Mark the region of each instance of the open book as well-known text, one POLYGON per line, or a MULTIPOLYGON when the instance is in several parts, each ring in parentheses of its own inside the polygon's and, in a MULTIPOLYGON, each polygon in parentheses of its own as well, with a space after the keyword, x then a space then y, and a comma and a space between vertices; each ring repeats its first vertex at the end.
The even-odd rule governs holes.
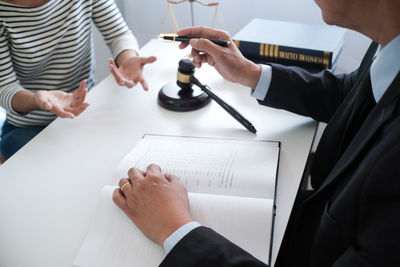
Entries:
MULTIPOLYGON (((113 184, 118 184, 119 179, 127 176, 127 172, 132 166, 145 170, 150 163, 155 163, 161 167, 163 172, 175 174, 188 190, 192 218, 205 226, 210 227, 241 247, 257 258, 266 263, 270 262, 272 243, 272 235, 275 207, 274 203, 280 147, 280 142, 239 140, 170 136, 145 135, 121 161, 116 169, 113 184)), ((105 186, 102 191, 93 222, 85 239, 74 261, 74 266, 88 267, 97 266, 129 267, 136 266, 144 267, 158 266, 166 255, 163 248, 145 237, 140 231, 118 207, 112 201, 112 196, 115 186, 105 186)))

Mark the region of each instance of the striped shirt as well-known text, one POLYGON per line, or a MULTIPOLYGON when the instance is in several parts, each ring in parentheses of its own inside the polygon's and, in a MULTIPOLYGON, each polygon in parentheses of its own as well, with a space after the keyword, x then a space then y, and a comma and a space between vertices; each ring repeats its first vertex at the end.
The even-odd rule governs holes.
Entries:
POLYGON ((11 100, 15 93, 21 90, 29 90, 33 92, 40 90, 60 90, 68 93, 76 90, 83 79, 87 79, 87 87, 91 88, 95 83, 94 76, 95 63, 93 43, 92 20, 102 34, 107 44, 110 48, 114 58, 125 49, 138 50, 137 41, 127 26, 113 0, 50 0, 43 5, 36 7, 27 7, 10 4, 0 1, 0 106, 6 109, 8 122, 19 127, 34 125, 46 125, 56 118, 55 114, 41 110, 34 110, 26 114, 20 114, 12 109, 11 100))

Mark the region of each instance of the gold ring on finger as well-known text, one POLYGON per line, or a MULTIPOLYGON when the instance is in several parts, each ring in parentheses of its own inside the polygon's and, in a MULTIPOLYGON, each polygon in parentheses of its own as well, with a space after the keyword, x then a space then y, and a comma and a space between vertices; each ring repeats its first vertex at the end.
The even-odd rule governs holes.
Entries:
POLYGON ((123 192, 124 187, 128 185, 129 184, 131 183, 129 182, 124 183, 121 187, 120 190, 123 192))

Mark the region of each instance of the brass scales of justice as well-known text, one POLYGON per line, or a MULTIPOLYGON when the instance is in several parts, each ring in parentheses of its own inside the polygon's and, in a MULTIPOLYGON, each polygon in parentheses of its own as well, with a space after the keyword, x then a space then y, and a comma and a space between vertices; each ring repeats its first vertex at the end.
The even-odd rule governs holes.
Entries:
POLYGON ((223 22, 222 18, 219 13, 219 4, 218 2, 206 3, 203 2, 198 0, 185 0, 177 1, 167 0, 167 11, 163 19, 162 24, 163 25, 165 24, 166 16, 167 18, 169 12, 171 19, 174 26, 174 31, 178 31, 179 27, 173 11, 173 9, 171 5, 177 5, 182 3, 189 2, 190 3, 191 13, 191 25, 193 26, 195 25, 194 18, 194 8, 193 3, 197 3, 203 6, 211 7, 215 7, 215 11, 212 25, 215 29, 218 25, 218 20, 220 20, 222 25, 222 28, 224 28, 223 22))

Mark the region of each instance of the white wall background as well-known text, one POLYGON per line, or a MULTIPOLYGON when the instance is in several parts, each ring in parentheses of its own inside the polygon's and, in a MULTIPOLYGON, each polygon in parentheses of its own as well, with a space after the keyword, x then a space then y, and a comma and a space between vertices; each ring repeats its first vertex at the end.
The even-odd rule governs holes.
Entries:
MULTIPOLYGON (((206 3, 218 1, 220 3, 219 8, 220 17, 224 23, 220 23, 218 27, 225 29, 233 35, 252 19, 257 17, 261 18, 281 20, 313 24, 324 24, 319 7, 315 4, 313 0, 200 0, 206 3)), ((169 14, 167 12, 167 0, 114 0, 119 6, 128 24, 138 40, 140 47, 160 33, 174 30, 169 14), (162 24, 164 18, 167 13, 164 24, 162 24)), ((370 44, 370 40, 364 36, 353 31, 348 31, 345 37, 345 46, 339 62, 338 72, 347 72, 357 68, 364 53, 370 44)), ((107 66, 107 58, 111 56, 98 32, 95 32, 95 38, 97 67, 96 76, 98 81, 102 80, 109 72, 107 66)), ((215 11, 215 7, 204 7, 194 2, 194 16, 196 25, 202 25, 211 26, 215 11)), ((171 5, 180 28, 191 26, 190 3, 186 2, 178 5, 171 5)))

